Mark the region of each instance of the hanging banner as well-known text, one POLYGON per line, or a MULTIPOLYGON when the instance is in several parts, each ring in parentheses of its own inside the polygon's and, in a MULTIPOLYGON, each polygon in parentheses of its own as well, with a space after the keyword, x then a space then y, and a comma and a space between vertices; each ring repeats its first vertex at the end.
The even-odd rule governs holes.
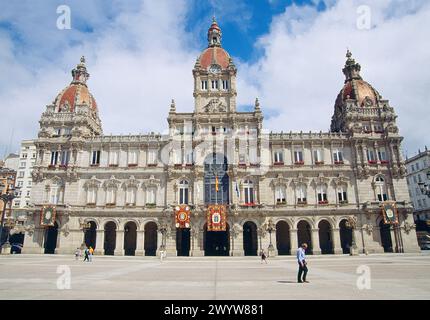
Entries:
POLYGON ((382 212, 385 225, 386 224, 398 224, 398 215, 396 206, 395 202, 384 202, 382 206, 382 212))
POLYGON ((57 207, 48 205, 49 206, 43 206, 42 211, 41 209, 40 225, 45 227, 54 226, 55 221, 56 217, 56 208, 57 207))
POLYGON ((191 215, 190 207, 187 205, 181 205, 175 207, 175 223, 177 228, 190 228, 190 213, 191 215))
POLYGON ((226 209, 225 205, 209 205, 208 207, 207 218, 207 231, 226 231, 226 209))

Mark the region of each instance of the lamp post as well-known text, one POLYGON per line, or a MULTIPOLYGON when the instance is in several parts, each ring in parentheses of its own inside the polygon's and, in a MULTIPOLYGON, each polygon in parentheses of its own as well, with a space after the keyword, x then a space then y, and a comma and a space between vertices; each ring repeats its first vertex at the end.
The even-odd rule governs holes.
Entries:
POLYGON ((167 228, 167 224, 162 224, 160 227, 160 231, 162 235, 162 242, 160 247, 160 251, 166 249, 166 242, 167 228))
MULTIPOLYGON (((3 233, 5 217, 6 213, 7 204, 11 204, 12 200, 17 197, 17 192, 18 188, 14 187, 10 188, 9 184, 5 185, 2 183, 0 183, 0 200, 3 201, 3 207, 1 220, 0 227, 0 253, 2 253, 3 245, 1 242, 3 237, 3 233), (6 192, 3 193, 2 190, 6 187, 6 192)), ((11 229, 8 229, 8 233, 6 241, 4 244, 5 248, 9 246, 8 240, 9 238, 9 230, 11 229)), ((10 227, 10 223, 9 226, 7 227, 10 227)))
POLYGON ((272 220, 273 219, 269 219, 269 220, 267 224, 266 229, 269 233, 269 237, 270 241, 268 248, 269 254, 274 251, 274 248, 272 242, 272 237, 271 235, 272 233, 275 229, 275 225, 272 220))
POLYGON ((353 217, 349 217, 345 224, 346 227, 350 229, 351 229, 352 235, 352 241, 350 250, 350 254, 351 256, 356 255, 358 254, 355 240, 355 236, 354 229, 356 228, 357 222, 353 217))
MULTIPOLYGON (((418 184, 421 192, 422 194, 428 196, 426 197, 430 197, 430 184, 422 182, 419 182, 418 184)), ((426 175, 427 176, 427 180, 430 180, 430 171, 428 171, 426 175)))

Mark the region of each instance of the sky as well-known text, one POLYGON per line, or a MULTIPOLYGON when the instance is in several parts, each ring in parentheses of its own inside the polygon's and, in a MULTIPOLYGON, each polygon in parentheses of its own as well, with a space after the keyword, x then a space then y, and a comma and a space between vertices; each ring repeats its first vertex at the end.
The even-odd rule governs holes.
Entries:
POLYGON ((162 132, 167 129, 167 117, 171 99, 175 99, 177 112, 192 112, 194 107, 192 70, 197 57, 207 46, 206 33, 214 14, 223 32, 222 46, 230 53, 238 69, 238 110, 248 110, 258 96, 265 117, 263 125, 265 129, 276 131, 328 131, 333 113, 334 102, 344 83, 343 69, 347 47, 351 50, 354 58, 361 64, 361 75, 395 108, 400 133, 404 137, 403 152, 410 157, 430 143, 428 133, 430 90, 430 42, 428 38, 430 27, 430 0, 305 0, 301 1, 273 0, 207 0, 132 0, 128 1, 80 0, 9 1, 0 0, 0 103, 2 124, 0 128, 0 158, 10 152, 18 152, 21 139, 36 139, 41 115, 57 94, 72 81, 70 72, 84 54, 90 76, 88 85, 98 104, 104 134, 118 134, 162 132), (70 29, 59 29, 56 22, 64 13, 56 9, 62 5, 70 7, 70 29))

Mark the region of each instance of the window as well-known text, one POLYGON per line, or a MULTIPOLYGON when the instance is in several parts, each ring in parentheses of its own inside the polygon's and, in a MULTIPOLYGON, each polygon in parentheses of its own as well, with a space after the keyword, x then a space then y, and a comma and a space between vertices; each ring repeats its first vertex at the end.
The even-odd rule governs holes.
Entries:
POLYGON ((69 136, 71 135, 71 128, 64 128, 64 135, 69 136))
POLYGON ((229 88, 229 81, 227 80, 222 80, 222 89, 224 90, 228 90, 229 88))
POLYGON ((57 164, 58 162, 59 155, 59 151, 52 151, 51 154, 51 159, 50 164, 53 166, 57 164))
POLYGON ((126 204, 129 205, 135 205, 136 199, 136 188, 134 187, 128 187, 126 193, 126 204))
POLYGON ((57 184, 55 184, 51 186, 50 190, 49 203, 52 204, 57 204, 62 202, 61 199, 61 187, 57 184))
POLYGON ((95 150, 97 151, 92 151, 91 160, 91 165, 95 166, 100 164, 100 157, 101 151, 99 150, 95 150))
POLYGON ((378 157, 381 163, 385 163, 389 161, 387 161, 387 156, 385 148, 379 148, 378 153, 378 157))
POLYGON ((181 165, 182 163, 182 158, 181 153, 182 155, 182 150, 180 149, 178 150, 174 150, 173 153, 173 160, 175 165, 181 165))
POLYGON ((347 194, 346 187, 344 186, 340 186, 337 191, 338 193, 338 199, 339 203, 346 203, 347 201, 347 194))
POLYGON ((119 152, 117 151, 112 151, 112 149, 109 153, 109 166, 118 166, 118 158, 119 152))
POLYGON ((299 204, 303 204, 307 202, 307 192, 306 187, 304 184, 300 184, 297 188, 296 190, 297 202, 299 204))
POLYGON ((89 187, 87 193, 87 204, 96 204, 96 201, 97 191, 96 187, 89 187))
POLYGON ((61 165, 63 166, 67 166, 69 162, 70 152, 68 150, 65 150, 61 151, 61 165))
POLYGON ((282 164, 284 163, 283 156, 283 151, 281 150, 276 150, 274 153, 274 164, 282 164))
POLYGON ((342 164, 344 160, 343 157, 343 152, 341 150, 337 149, 336 148, 333 152, 333 160, 335 164, 342 164))
POLYGON ((27 157, 27 153, 23 153, 21 156, 21 158, 26 159, 27 157))
POLYGON ((375 183, 377 199, 379 201, 384 201, 388 200, 388 197, 385 182, 384 178, 382 176, 378 176, 377 178, 376 176, 375 183))
POLYGON ((418 183, 417 182, 416 176, 413 176, 413 179, 414 183, 418 183))
POLYGON ((421 208, 422 206, 421 200, 419 198, 418 203, 418 207, 421 208))
POLYGON ((132 150, 128 152, 128 165, 137 165, 138 158, 138 154, 137 150, 132 150))
POLYGON ((147 191, 147 199, 146 204, 151 204, 155 205, 156 201, 156 197, 155 188, 149 188, 147 191))
POLYGON ((36 158, 36 153, 32 153, 32 157, 33 159, 36 158))
POLYGON ((419 162, 417 162, 416 165, 416 169, 417 171, 420 170, 419 162))
POLYGON ((377 162, 375 152, 373 148, 369 148, 367 151, 367 156, 369 164, 370 163, 375 163, 377 162))
POLYGON ((370 133, 371 131, 371 127, 370 123, 363 123, 363 129, 364 133, 370 133))
POLYGON ((426 207, 427 206, 426 199, 422 199, 423 205, 423 207, 426 207))
POLYGON ((24 173, 24 171, 20 171, 18 175, 18 178, 24 178, 25 171, 24 173))
POLYGON ((286 196, 285 187, 283 186, 276 186, 275 190, 275 194, 276 204, 285 204, 286 202, 286 196))
POLYGON ((26 193, 26 197, 30 197, 30 191, 27 191, 26 193))
POLYGON ((375 133, 383 133, 383 128, 381 124, 376 124, 375 123, 374 128, 375 133))
POLYGON ((418 174, 418 183, 422 183, 422 181, 421 174, 418 174))
POLYGON ((296 149, 294 152, 294 158, 295 164, 302 164, 304 163, 303 156, 303 152, 302 150, 296 149))
POLYGON ((20 168, 25 168, 26 166, 26 162, 21 162, 20 164, 20 168))
POLYGON ((188 204, 189 202, 189 191, 188 182, 184 180, 181 180, 179 184, 179 204, 188 204))
POLYGON ((250 164, 257 164, 258 162, 257 152, 257 148, 254 146, 250 146, 249 151, 249 158, 250 164))
POLYGON ((321 185, 317 186, 317 191, 318 203, 320 204, 324 204, 328 203, 327 196, 327 186, 324 184, 319 184, 321 185))
POLYGON ((313 152, 314 159, 314 163, 317 164, 322 164, 324 162, 323 157, 323 153, 321 149, 315 149, 313 152))
POLYGON ((193 158, 193 152, 192 150, 188 150, 190 151, 186 152, 185 157, 185 161, 186 165, 192 165, 194 163, 193 158))
POLYGON ((114 205, 116 202, 116 188, 112 187, 108 187, 106 193, 106 204, 109 205, 114 205))
POLYGON ((219 88, 218 84, 218 80, 213 80, 211 81, 212 87, 213 90, 217 90, 219 88))
POLYGON ((246 158, 245 154, 239 154, 239 162, 240 166, 242 164, 246 164, 246 158))
POLYGON ((155 149, 151 149, 149 150, 148 151, 148 165, 155 165, 157 162, 157 150, 155 149))
POLYGON ((254 204, 254 189, 253 182, 249 180, 245 180, 244 185, 244 198, 245 204, 254 204))
POLYGON ((203 90, 207 90, 208 86, 207 88, 207 80, 203 80, 202 82, 201 80, 201 89, 203 90))
POLYGON ((54 136, 60 136, 61 134, 61 128, 55 128, 54 131, 54 136))

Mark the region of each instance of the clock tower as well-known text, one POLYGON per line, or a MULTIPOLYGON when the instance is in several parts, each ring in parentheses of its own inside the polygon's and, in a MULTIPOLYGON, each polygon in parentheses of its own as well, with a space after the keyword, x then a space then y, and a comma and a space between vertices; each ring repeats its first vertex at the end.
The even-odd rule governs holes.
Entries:
POLYGON ((230 55, 221 46, 222 32, 214 17, 207 34, 208 46, 197 59, 193 70, 194 84, 195 113, 231 113, 236 111, 236 76, 237 70, 230 55))

